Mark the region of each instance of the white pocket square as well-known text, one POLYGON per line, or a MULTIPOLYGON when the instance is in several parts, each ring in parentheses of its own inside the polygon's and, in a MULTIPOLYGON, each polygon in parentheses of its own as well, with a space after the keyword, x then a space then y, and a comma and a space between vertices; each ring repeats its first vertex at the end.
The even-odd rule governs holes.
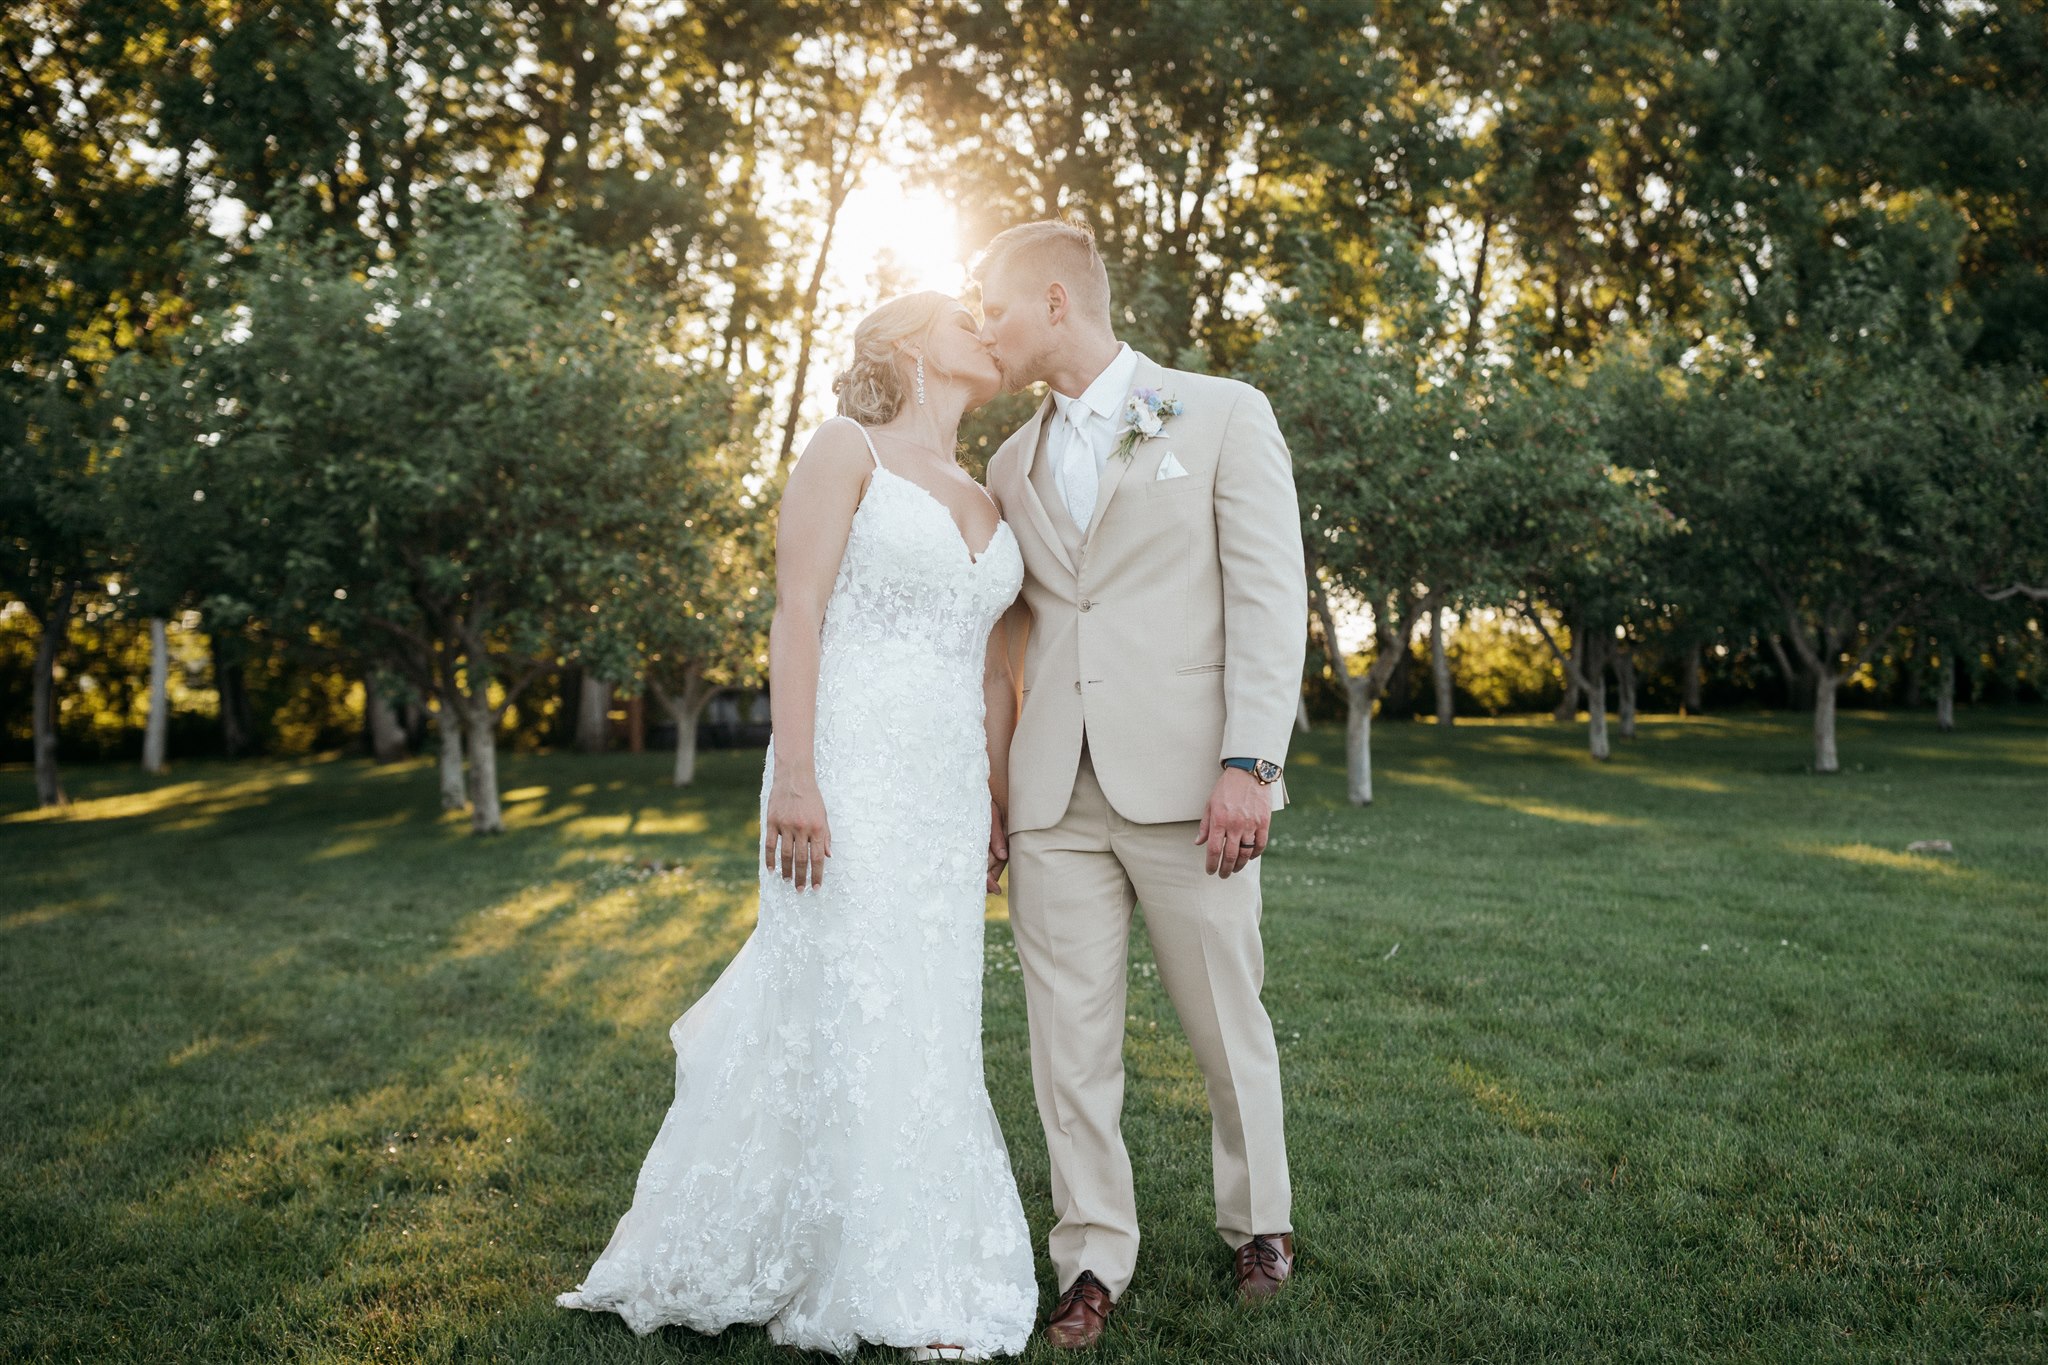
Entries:
POLYGON ((1155 482, 1175 478, 1186 477, 1188 472, 1178 461, 1171 451, 1165 454, 1155 476, 1155 482))

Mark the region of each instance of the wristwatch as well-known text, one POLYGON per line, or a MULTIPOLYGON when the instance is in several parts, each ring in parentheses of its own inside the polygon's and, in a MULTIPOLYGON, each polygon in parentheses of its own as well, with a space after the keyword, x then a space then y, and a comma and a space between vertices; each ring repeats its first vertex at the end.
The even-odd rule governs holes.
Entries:
POLYGON ((1240 769, 1252 775, 1262 786, 1271 784, 1280 777, 1282 770, 1280 765, 1269 760, 1240 757, 1222 759, 1223 766, 1240 769))

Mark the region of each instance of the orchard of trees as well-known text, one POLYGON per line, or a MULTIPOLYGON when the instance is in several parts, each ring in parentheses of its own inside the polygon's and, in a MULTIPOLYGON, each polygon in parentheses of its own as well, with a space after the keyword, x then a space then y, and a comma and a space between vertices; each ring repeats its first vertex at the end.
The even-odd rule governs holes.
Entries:
MULTIPOLYGON (((652 698, 676 728, 676 782, 689 781, 699 717, 719 690, 762 683, 776 489, 837 365, 825 265, 863 179, 893 165, 955 206, 968 250, 1014 221, 1063 214, 1089 221, 1111 265, 1124 337, 1157 359, 1259 382, 1291 440, 1312 577, 1310 695, 1347 715, 1352 800, 1371 801, 1370 721, 1424 674, 1439 723, 1450 724, 1486 647, 1542 677, 1603 758, 1651 689, 1697 711, 1705 690, 1811 710, 1815 770, 1837 771, 1836 707, 1857 688, 1952 709, 1956 691, 2040 699, 2048 548, 2048 0, 1384 0, 1380 3, 750 3, 133 3, 31 0, 0 15, 0 241, 0 688, 9 747, 33 760, 40 801, 63 801, 60 748, 102 746, 142 717, 144 766, 162 771, 169 749, 328 741, 357 707, 380 758, 435 745, 446 804, 501 829, 495 754, 508 736, 601 742, 610 697, 652 698), (1364 651, 1341 647, 1345 619, 1370 623, 1364 651)), ((1026 409, 1012 398, 973 419, 966 454, 978 462, 1026 409)))

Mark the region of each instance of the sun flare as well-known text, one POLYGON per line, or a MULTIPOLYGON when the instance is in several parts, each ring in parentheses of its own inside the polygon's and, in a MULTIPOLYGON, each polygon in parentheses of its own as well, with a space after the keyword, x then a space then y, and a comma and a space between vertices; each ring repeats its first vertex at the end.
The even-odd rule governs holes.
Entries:
POLYGON ((907 187, 893 170, 878 167, 847 199, 831 254, 831 271, 841 293, 850 299, 870 303, 894 293, 928 289, 957 294, 966 282, 957 215, 945 197, 935 189, 907 187))

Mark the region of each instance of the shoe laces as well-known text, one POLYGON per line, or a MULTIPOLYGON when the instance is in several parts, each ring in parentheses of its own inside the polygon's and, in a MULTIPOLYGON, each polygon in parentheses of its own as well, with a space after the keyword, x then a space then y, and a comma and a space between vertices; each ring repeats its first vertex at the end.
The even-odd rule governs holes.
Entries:
POLYGON ((1084 1270, 1060 1297, 1055 1312, 1062 1313, 1085 1296, 1085 1289, 1091 1285, 1107 1294, 1106 1290, 1091 1272, 1084 1270))
POLYGON ((1283 1255, 1277 1243, 1261 1235, 1253 1238, 1237 1250, 1239 1278, 1247 1277, 1256 1270, 1276 1271, 1283 1255))

